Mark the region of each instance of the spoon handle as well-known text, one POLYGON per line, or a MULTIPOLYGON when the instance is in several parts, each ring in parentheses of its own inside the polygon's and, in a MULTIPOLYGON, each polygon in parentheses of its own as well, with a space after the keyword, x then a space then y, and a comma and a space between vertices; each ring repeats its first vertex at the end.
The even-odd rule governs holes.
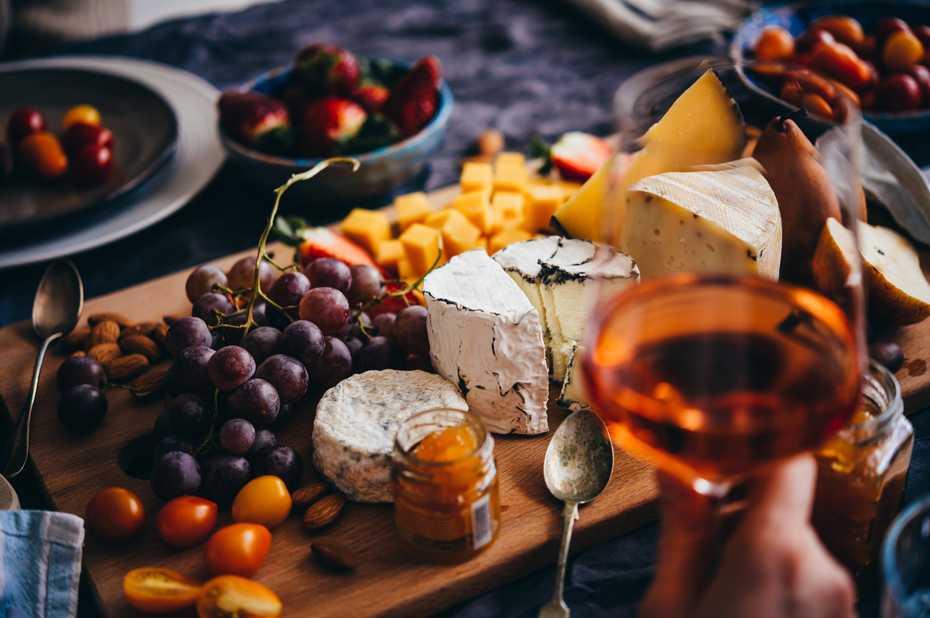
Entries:
POLYGON ((541 609, 540 618, 566 618, 570 617, 570 611, 563 599, 565 574, 574 522, 577 517, 578 505, 574 502, 567 501, 564 505, 563 512, 563 529, 559 554, 555 584, 553 596, 548 604, 541 609))
POLYGON ((36 397, 39 380, 45 356, 51 343, 62 336, 62 333, 54 333, 43 341, 37 355, 34 367, 30 390, 25 404, 15 424, 6 449, 7 459, 4 469, 6 478, 13 478, 22 472, 28 458, 31 417, 36 397))

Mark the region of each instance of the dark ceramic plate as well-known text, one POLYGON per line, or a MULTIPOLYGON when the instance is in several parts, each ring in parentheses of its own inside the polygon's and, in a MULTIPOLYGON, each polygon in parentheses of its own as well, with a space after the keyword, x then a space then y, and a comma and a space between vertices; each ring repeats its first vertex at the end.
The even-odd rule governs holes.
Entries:
POLYGON ((91 188, 81 188, 67 178, 48 183, 18 174, 0 186, 0 232, 41 223, 79 212, 122 196, 139 187, 173 156, 177 139, 177 120, 173 109, 163 97, 140 83, 111 74, 77 69, 24 69, 0 72, 0 140, 6 140, 6 122, 13 110, 22 105, 34 106, 43 113, 50 130, 60 134, 62 117, 70 107, 83 103, 92 105, 99 110, 105 126, 112 131, 114 138, 114 165, 111 175, 104 184, 91 188))
MULTIPOLYGON (((822 16, 835 14, 848 15, 860 21, 867 33, 872 31, 876 22, 885 17, 898 17, 911 24, 930 24, 930 0, 899 0, 894 2, 871 0, 832 0, 824 2, 808 3, 774 4, 760 9, 745 21, 736 32, 730 48, 731 57, 737 61, 752 60, 754 43, 765 27, 775 25, 783 27, 796 36, 800 35, 812 21, 822 16)), ((886 134, 895 135, 922 132, 930 130, 930 109, 910 112, 892 113, 866 112, 863 116, 886 134)), ((740 71, 742 77, 749 87, 770 98, 776 98, 776 93, 763 83, 740 71)))

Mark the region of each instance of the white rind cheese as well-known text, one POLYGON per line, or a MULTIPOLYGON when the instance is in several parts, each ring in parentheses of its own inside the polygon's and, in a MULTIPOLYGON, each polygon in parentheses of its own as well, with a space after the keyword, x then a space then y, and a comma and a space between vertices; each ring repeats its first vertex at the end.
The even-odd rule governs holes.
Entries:
POLYGON ((551 379, 561 381, 565 378, 571 348, 583 338, 584 325, 596 294, 611 295, 619 292, 639 280, 639 269, 630 257, 607 246, 584 241, 552 236, 513 244, 495 254, 494 258, 517 283, 537 309, 544 321, 551 379))
POLYGON ((548 431, 547 407, 548 385, 545 348, 539 315, 524 293, 496 262, 480 249, 461 254, 426 276, 423 285, 428 311, 428 331, 431 361, 438 373, 460 387, 472 412, 480 416, 490 431, 497 433, 539 434, 548 431))
POLYGON ((421 371, 382 370, 365 372, 348 378, 326 391, 317 406, 312 435, 313 461, 316 468, 351 500, 363 502, 393 502, 391 478, 392 455, 396 434, 401 423, 414 414, 441 407, 467 411, 468 407, 455 385, 436 375, 421 371))
POLYGON ((583 347, 579 344, 572 347, 568 357, 568 365, 557 404, 574 412, 581 409, 589 409, 590 405, 587 399, 583 385, 581 373, 581 358, 583 354, 583 347))
POLYGON ((748 161, 737 161, 718 170, 668 173, 648 177, 633 185, 626 197, 627 214, 619 247, 636 260, 644 277, 652 277, 679 272, 707 272, 727 274, 756 274, 778 280, 782 248, 782 225, 776 196, 759 169, 748 161))

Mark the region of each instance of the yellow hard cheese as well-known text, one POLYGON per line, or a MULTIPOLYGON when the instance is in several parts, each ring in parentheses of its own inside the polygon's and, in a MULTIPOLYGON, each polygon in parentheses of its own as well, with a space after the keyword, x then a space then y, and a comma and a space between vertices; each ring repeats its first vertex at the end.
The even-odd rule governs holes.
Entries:
POLYGON ((473 191, 491 191, 493 180, 492 166, 488 163, 480 162, 465 162, 463 166, 460 181, 460 186, 462 193, 467 193, 473 191))
POLYGON ((494 230, 501 230, 517 227, 521 227, 524 221, 524 215, 525 199, 523 195, 519 193, 506 191, 499 191, 494 194, 491 205, 494 219, 494 230))
POLYGON ((433 211, 423 191, 409 194, 397 196, 394 201, 394 206, 396 211, 398 224, 401 231, 405 230, 412 224, 421 222, 433 211))
POLYGON ((715 73, 709 70, 685 91, 671 106, 662 118, 649 129, 641 139, 644 147, 628 160, 612 158, 585 183, 552 217, 569 236, 590 240, 614 240, 628 217, 625 211, 625 190, 643 178, 667 172, 686 171, 697 165, 714 164, 737 159, 743 151, 745 143, 745 129, 740 112, 715 73), (614 196, 608 197, 608 181, 613 171, 620 180, 614 196), (617 209, 609 213, 605 208, 617 209))
POLYGON ((511 228, 500 231, 491 237, 488 241, 487 251, 490 256, 513 243, 526 241, 531 239, 532 235, 528 232, 522 229, 516 228, 511 228))
MULTIPOLYGON (((405 257, 412 272, 419 276, 427 272, 436 261, 440 254, 441 248, 441 238, 439 230, 422 224, 417 223, 412 225, 400 236, 399 240, 404 250, 405 257)), ((397 266, 400 270, 401 263, 397 266)))
POLYGON ((378 265, 384 267, 397 267, 399 261, 404 255, 404 250, 402 245, 399 240, 386 240, 379 243, 375 252, 375 260, 378 265))
POLYGON ((523 227, 530 231, 537 231, 548 227, 552 216, 563 201, 563 190, 561 186, 555 185, 533 184, 525 190, 526 202, 523 211, 523 227))
POLYGON ((484 191, 475 191, 467 193, 463 193, 453 200, 451 207, 460 212, 474 225, 480 229, 482 233, 488 233, 493 228, 493 219, 489 202, 489 194, 484 191))
POLYGON ((493 187, 495 191, 510 191, 521 192, 525 187, 528 181, 525 159, 522 154, 513 152, 504 152, 499 155, 495 161, 494 168, 494 172, 493 187))
POLYGON ((352 210, 340 226, 340 231, 351 240, 365 247, 370 253, 374 254, 379 243, 391 238, 391 229, 390 222, 386 214, 382 212, 356 208, 352 210))
POLYGON ((445 255, 447 259, 469 250, 485 247, 481 231, 458 211, 452 210, 440 229, 441 233, 445 255))
POLYGON ((666 173, 646 178, 632 186, 625 197, 628 217, 623 227, 619 247, 636 261, 644 278, 679 272, 754 274, 777 279, 781 260, 782 228, 778 204, 773 191, 753 159, 730 163, 719 171, 666 173))

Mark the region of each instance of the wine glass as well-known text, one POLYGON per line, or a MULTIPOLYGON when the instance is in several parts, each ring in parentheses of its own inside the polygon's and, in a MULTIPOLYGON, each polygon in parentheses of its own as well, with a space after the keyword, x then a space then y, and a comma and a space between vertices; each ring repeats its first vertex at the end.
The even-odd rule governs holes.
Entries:
POLYGON ((599 285, 586 333, 581 372, 591 404, 607 423, 615 444, 684 481, 700 494, 720 499, 749 474, 782 459, 816 448, 848 422, 859 402, 864 365, 863 282, 856 228, 865 204, 858 177, 860 115, 840 87, 829 102, 830 120, 758 96, 745 86, 744 77, 758 70, 752 65, 687 60, 622 84, 616 98, 620 148, 605 181, 597 238, 630 255, 639 265, 641 281, 616 295, 599 285))

